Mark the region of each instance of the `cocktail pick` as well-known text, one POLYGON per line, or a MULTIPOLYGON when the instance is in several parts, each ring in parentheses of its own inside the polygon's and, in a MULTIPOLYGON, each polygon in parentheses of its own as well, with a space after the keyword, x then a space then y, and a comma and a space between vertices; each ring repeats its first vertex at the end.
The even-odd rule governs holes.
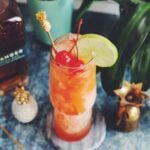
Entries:
POLYGON ((31 96, 30 92, 24 89, 26 88, 23 87, 17 87, 15 92, 14 93, 15 98, 14 99, 12 103, 12 112, 15 118, 19 121, 23 123, 27 123, 31 121, 36 117, 38 110, 38 106, 36 100, 32 97, 34 96, 31 96))
POLYGON ((5 127, 4 128, 2 124, 0 124, 0 129, 11 139, 14 143, 15 145, 16 143, 16 147, 17 146, 19 150, 24 150, 23 145, 10 133, 5 127))
MULTIPOLYGON (((40 24, 44 31, 48 33, 48 36, 51 42, 54 49, 55 50, 56 50, 55 46, 54 41, 51 34, 51 25, 49 21, 47 20, 47 16, 45 11, 38 11, 40 12, 36 13, 36 18, 40 23, 40 24)), ((55 52, 56 54, 56 51, 55 52)))

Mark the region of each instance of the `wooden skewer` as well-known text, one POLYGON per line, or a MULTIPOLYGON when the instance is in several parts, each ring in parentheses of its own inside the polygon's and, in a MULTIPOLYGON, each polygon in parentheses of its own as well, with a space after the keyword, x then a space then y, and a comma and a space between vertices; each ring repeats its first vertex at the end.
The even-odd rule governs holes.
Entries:
POLYGON ((9 131, 0 124, 0 129, 12 140, 14 144, 16 144, 19 150, 24 150, 23 147, 23 145, 17 140, 16 139, 9 131))

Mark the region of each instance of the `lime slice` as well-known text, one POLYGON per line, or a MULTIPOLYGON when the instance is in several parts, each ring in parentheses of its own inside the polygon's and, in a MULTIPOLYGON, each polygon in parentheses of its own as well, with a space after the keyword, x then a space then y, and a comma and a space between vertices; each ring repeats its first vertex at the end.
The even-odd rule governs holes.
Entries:
POLYGON ((79 39, 77 44, 78 48, 79 58, 85 62, 87 63, 93 58, 94 58, 95 64, 100 67, 109 67, 113 65, 116 61, 118 57, 118 54, 117 49, 113 43, 109 40, 103 36, 95 34, 83 34, 85 35, 81 35, 79 39))

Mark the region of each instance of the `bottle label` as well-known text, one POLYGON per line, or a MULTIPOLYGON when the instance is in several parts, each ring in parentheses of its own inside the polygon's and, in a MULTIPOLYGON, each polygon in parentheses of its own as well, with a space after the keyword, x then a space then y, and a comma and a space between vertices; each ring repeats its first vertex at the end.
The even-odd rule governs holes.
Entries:
POLYGON ((24 57, 23 49, 18 49, 20 50, 16 50, 10 53, 3 56, 0 56, 0 67, 9 63, 17 60, 23 57, 24 57))

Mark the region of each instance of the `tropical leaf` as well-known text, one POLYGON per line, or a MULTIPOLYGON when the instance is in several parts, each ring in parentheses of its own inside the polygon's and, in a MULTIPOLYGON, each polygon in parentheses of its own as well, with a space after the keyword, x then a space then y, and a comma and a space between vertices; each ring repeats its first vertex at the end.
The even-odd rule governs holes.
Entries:
POLYGON ((135 12, 129 21, 127 19, 127 24, 122 30, 122 27, 118 27, 118 31, 115 33, 117 36, 117 38, 112 40, 115 44, 117 47, 119 51, 119 55, 118 60, 116 64, 110 68, 102 70, 101 74, 101 78, 103 87, 108 94, 112 93, 113 90, 119 87, 122 81, 124 73, 126 66, 130 61, 132 57, 133 57, 137 50, 143 43, 145 39, 150 31, 150 8, 150 4, 148 3, 143 3, 139 4, 135 12))
MULTIPOLYGON (((87 11, 88 9, 94 1, 106 1, 104 0, 83 0, 80 7, 77 12, 76 22, 78 22, 83 16, 87 11)), ((117 2, 121 5, 125 3, 130 3, 128 2, 137 3, 135 4, 141 3, 146 1, 148 0, 114 0, 117 2)))
MULTIPOLYGON (((112 93, 113 89, 118 88, 121 84, 126 66, 131 60, 133 56, 134 56, 136 52, 141 46, 145 40, 145 39, 150 31, 150 25, 149 27, 150 21, 149 22, 150 16, 150 5, 149 0, 114 0, 120 4, 121 10, 125 10, 126 11, 121 11, 121 15, 119 20, 110 37, 109 37, 112 42, 116 45, 119 51, 119 57, 117 63, 113 66, 111 68, 103 69, 101 75, 102 84, 104 88, 108 94, 112 93), (125 8, 122 9, 122 6, 128 6, 124 9, 125 8)), ((80 7, 77 14, 77 20, 79 20, 85 13, 90 6, 95 0, 83 0, 83 2, 80 7)))
POLYGON ((131 73, 131 81, 136 83, 141 82, 143 83, 143 90, 147 90, 149 88, 150 84, 150 32, 142 46, 136 53, 133 59, 132 58, 131 73))
POLYGON ((91 5, 95 0, 83 0, 83 1, 80 7, 77 12, 77 16, 76 20, 77 22, 81 19, 79 18, 83 18, 82 17, 91 5))

